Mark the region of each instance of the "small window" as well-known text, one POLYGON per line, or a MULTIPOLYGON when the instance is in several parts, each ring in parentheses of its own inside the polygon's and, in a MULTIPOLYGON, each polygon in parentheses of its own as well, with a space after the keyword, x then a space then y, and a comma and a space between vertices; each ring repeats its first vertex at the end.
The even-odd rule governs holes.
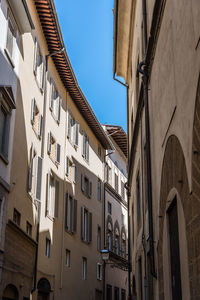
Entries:
POLYGON ((92 183, 88 178, 88 177, 83 174, 81 174, 81 187, 82 191, 85 195, 86 197, 91 198, 92 196, 92 183))
POLYGON ((108 202, 108 212, 111 216, 112 212, 112 206, 110 202, 108 202))
POLYGON ((87 260, 84 256, 82 259, 82 279, 85 280, 87 279, 87 260))
POLYGON ((66 266, 69 267, 70 267, 70 250, 66 249, 66 266))
POLYGON ((102 180, 98 179, 98 184, 97 197, 98 201, 101 201, 101 181, 102 180))
POLYGON ((97 235, 97 250, 100 251, 101 251, 101 228, 102 227, 98 226, 97 235))
POLYGON ((51 243, 50 239, 46 238, 46 242, 45 255, 46 256, 49 258, 50 256, 50 249, 51 243))
POLYGON ((106 287, 106 299, 108 300, 112 300, 112 286, 107 284, 106 287))
POLYGON ((97 278, 98 280, 102 280, 102 264, 98 263, 97 264, 97 278))
POLYGON ((48 134, 48 153, 51 158, 56 164, 60 164, 61 154, 61 148, 60 144, 56 143, 56 141, 51 132, 49 133, 48 134))
POLYGON ((27 220, 26 225, 26 233, 30 236, 32 236, 32 226, 27 220))
POLYGON ((13 221, 19 226, 20 226, 21 218, 21 214, 15 209, 14 208, 13 217, 13 221))

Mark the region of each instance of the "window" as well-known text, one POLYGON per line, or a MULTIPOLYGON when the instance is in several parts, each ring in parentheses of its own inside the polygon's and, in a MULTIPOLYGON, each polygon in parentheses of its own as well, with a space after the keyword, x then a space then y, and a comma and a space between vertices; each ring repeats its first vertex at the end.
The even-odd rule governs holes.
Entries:
POLYGON ((126 237, 124 232, 122 232, 122 244, 121 249, 122 257, 125 258, 126 258, 126 237))
POLYGON ((28 174, 28 191, 34 199, 40 201, 41 199, 41 191, 42 173, 42 158, 38 156, 37 155, 33 145, 32 146, 30 152, 30 160, 28 174))
POLYGON ((114 289, 114 300, 119 300, 119 289, 120 288, 116 287, 114 289))
POLYGON ((121 290, 121 300, 126 300, 126 290, 122 289, 121 290))
POLYGON ((11 88, 6 86, 4 87, 0 87, 0 150, 1 158, 2 158, 7 161, 8 157, 9 141, 10 122, 11 116, 11 111, 16 108, 11 88))
POLYGON ((47 200, 47 205, 46 207, 47 215, 54 218, 58 217, 59 198, 59 181, 55 179, 55 177, 49 173, 47 175, 47 182, 48 188, 47 186, 48 191, 47 200))
POLYGON ((112 205, 109 201, 108 203, 108 212, 111 216, 112 214, 112 205))
POLYGON ((30 236, 32 236, 32 226, 27 220, 26 225, 26 233, 30 236))
POLYGON ((84 256, 82 259, 82 279, 85 280, 87 279, 87 260, 84 256))
POLYGON ((14 208, 13 215, 13 219, 14 223, 15 223, 19 226, 20 226, 21 218, 21 214, 15 209, 14 208))
POLYGON ((8 8, 8 24, 7 33, 6 48, 9 54, 12 59, 14 58, 15 45, 16 41, 17 31, 16 23, 15 22, 12 14, 10 10, 8 8))
POLYGON ((98 179, 98 184, 97 193, 97 197, 98 201, 101 201, 101 181, 102 180, 98 179))
POLYGON ((108 222, 107 227, 107 249, 110 251, 112 251, 113 245, 113 233, 112 226, 111 222, 108 222))
POLYGON ((75 121, 70 111, 68 111, 68 127, 67 136, 70 141, 73 142, 73 131, 75 123, 75 121))
POLYGON ((112 286, 107 284, 106 287, 106 300, 112 300, 112 286))
POLYGON ((46 238, 46 242, 45 255, 46 256, 49 258, 50 256, 50 249, 51 243, 50 239, 46 238))
POLYGON ((102 280, 102 264, 98 263, 97 264, 97 278, 98 280, 102 280))
POLYGON ((35 132, 40 139, 42 136, 42 130, 43 118, 41 114, 40 115, 39 110, 36 104, 36 102, 35 98, 32 99, 31 112, 31 123, 35 132))
POLYGON ((70 250, 66 249, 66 266, 69 267, 70 267, 70 250))
POLYGON ((136 189, 137 205, 137 220, 138 224, 139 224, 141 217, 141 205, 140 201, 141 203, 140 196, 140 176, 139 171, 136 179, 136 189))
POLYGON ((77 222, 77 200, 75 200, 68 192, 66 195, 65 216, 65 229, 71 233, 75 233, 76 232, 77 222))
POLYGON ((82 191, 85 195, 86 197, 91 198, 92 194, 92 182, 90 181, 89 180, 87 176, 84 175, 86 174, 81 174, 81 187, 82 191))
POLYGON ((124 187, 124 183, 125 182, 121 181, 121 196, 123 201, 125 198, 125 192, 124 187))
POLYGON ((97 233, 97 250, 100 251, 101 249, 101 228, 102 227, 98 226, 97 233))
POLYGON ((85 242, 90 243, 92 240, 92 213, 89 212, 86 208, 82 207, 81 208, 81 239, 85 242))
POLYGON ((89 138, 85 132, 83 130, 83 143, 82 156, 86 159, 84 160, 89 161, 89 138))
POLYGON ((106 163, 105 170, 106 175, 105 173, 105 179, 107 183, 111 184, 112 182, 112 178, 111 173, 112 175, 112 170, 110 166, 106 163))
POLYGON ((43 59, 38 43, 37 39, 35 39, 35 47, 34 64, 34 73, 40 88, 42 90, 44 89, 44 85, 45 71, 44 63, 43 59))
POLYGON ((66 175, 69 179, 69 180, 74 182, 75 183, 76 183, 77 175, 77 171, 76 164, 72 162, 68 156, 66 156, 66 175))
POLYGON ((77 147, 78 147, 79 141, 79 122, 77 121, 75 121, 75 126, 74 141, 74 146, 77 147))
POLYGON ((115 172, 115 190, 118 194, 118 176, 115 172))
POLYGON ((50 133, 52 132, 48 133, 48 153, 53 161, 57 164, 61 164, 60 163, 61 147, 60 144, 56 143, 56 141, 52 134, 50 133))
POLYGON ((120 253, 120 235, 119 230, 116 226, 115 231, 115 252, 118 256, 120 253))
POLYGON ((60 123, 61 107, 61 105, 62 101, 57 89, 56 88, 54 83, 52 79, 49 81, 51 82, 51 86, 50 101, 50 109, 55 119, 58 123, 60 123))

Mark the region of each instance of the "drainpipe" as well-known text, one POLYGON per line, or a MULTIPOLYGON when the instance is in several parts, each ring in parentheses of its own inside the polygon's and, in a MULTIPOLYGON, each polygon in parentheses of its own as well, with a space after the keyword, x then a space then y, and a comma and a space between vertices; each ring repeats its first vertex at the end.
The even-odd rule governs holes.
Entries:
POLYGON ((153 227, 153 221, 152 200, 152 188, 151 167, 151 160, 150 139, 150 135, 149 116, 148 95, 148 77, 147 68, 145 64, 145 62, 141 62, 138 67, 138 69, 139 73, 143 75, 142 77, 144 88, 144 97, 145 117, 145 123, 146 143, 147 164, 147 188, 148 198, 147 196, 148 204, 148 210, 149 216, 148 214, 149 232, 150 253, 151 270, 151 274, 154 278, 158 278, 157 277, 155 269, 154 246, 153 227))

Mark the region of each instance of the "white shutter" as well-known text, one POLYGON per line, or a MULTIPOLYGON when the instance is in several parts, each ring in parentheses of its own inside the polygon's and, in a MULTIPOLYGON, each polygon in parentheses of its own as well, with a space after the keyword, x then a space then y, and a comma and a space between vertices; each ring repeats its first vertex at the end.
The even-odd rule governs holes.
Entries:
POLYGON ((36 103, 35 98, 32 99, 31 108, 31 120, 32 126, 34 124, 35 114, 36 103))
POLYGON ((62 100, 60 96, 59 95, 58 102, 58 110, 57 121, 60 123, 61 110, 62 100))
POLYGON ((50 100, 49 105, 51 112, 53 109, 53 104, 54 90, 54 86, 52 78, 50 80, 50 100))
POLYGON ((79 139, 79 123, 77 120, 75 123, 75 138, 74 143, 76 147, 78 147, 79 139))
POLYGON ((34 59, 34 63, 33 70, 36 77, 37 74, 37 63, 38 49, 38 43, 36 38, 35 41, 35 46, 34 59))
POLYGON ((41 199, 41 192, 42 176, 42 159, 41 157, 37 157, 37 164, 36 179, 35 197, 36 200, 40 201, 41 199))
POLYGON ((49 215, 50 205, 50 199, 51 198, 50 191, 51 193, 50 188, 50 176, 51 176, 49 172, 47 175, 47 192, 46 207, 46 214, 49 215))
POLYGON ((39 138, 43 137, 42 136, 42 133, 43 119, 42 115, 39 115, 39 120, 38 133, 39 138))
POLYGON ((69 158, 70 157, 66 156, 66 176, 70 175, 69 174, 69 158))
POLYGON ((41 56, 41 61, 42 59, 41 64, 41 79, 40 86, 43 91, 44 87, 45 75, 45 64, 43 59, 41 56))
POLYGON ((67 136, 70 140, 71 138, 71 115, 69 111, 68 112, 68 125, 67 136))
POLYGON ((47 148, 48 154, 51 154, 51 147, 52 137, 51 133, 52 132, 48 133, 48 139, 47 148))
POLYGON ((89 139, 90 138, 86 137, 86 157, 85 157, 88 162, 89 160, 89 139))
POLYGON ((58 218, 59 201, 59 181, 57 180, 55 180, 55 210, 54 217, 58 218))
POLYGON ((30 192, 32 189, 32 185, 33 169, 33 163, 34 153, 34 149, 33 144, 31 148, 30 162, 28 176, 28 191, 30 192))
POLYGON ((60 164, 60 156, 61 148, 60 144, 57 143, 56 146, 56 162, 60 164))
POLYGON ((83 157, 86 158, 86 155, 85 157, 86 153, 86 137, 84 131, 83 133, 83 141, 82 154, 83 157))

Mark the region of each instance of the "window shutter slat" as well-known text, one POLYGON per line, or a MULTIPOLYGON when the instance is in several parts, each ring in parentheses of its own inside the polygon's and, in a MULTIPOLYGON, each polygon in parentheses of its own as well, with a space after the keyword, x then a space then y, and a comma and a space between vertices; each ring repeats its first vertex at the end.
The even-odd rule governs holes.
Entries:
POLYGON ((88 235, 88 242, 90 243, 92 240, 92 213, 89 213, 89 218, 88 222, 89 220, 88 225, 89 223, 88 230, 89 230, 88 235))
POLYGON ((55 211, 54 215, 57 219, 58 217, 59 202, 59 182, 57 179, 55 182, 55 211))
POLYGON ((84 240, 84 207, 81 207, 81 239, 84 240))
POLYGON ((48 173, 47 176, 47 192, 46 207, 46 214, 48 215, 49 214, 50 202, 50 173, 48 173))
POLYGON ((81 174, 81 189, 83 193, 85 189, 84 184, 84 174, 81 174))
POLYGON ((73 199, 73 228, 72 229, 73 233, 75 233, 77 229, 77 200, 73 199))
POLYGON ((57 163, 61 164, 60 163, 60 156, 61 148, 60 144, 57 143, 56 146, 56 159, 57 163))
POLYGON ((33 173, 32 175, 33 171, 33 161, 34 153, 34 149, 33 144, 31 148, 31 153, 30 162, 28 176, 28 191, 30 192, 32 189, 32 179, 33 173))
POLYGON ((42 177, 42 159, 41 157, 37 157, 37 168, 36 183, 36 200, 40 201, 41 199, 41 193, 42 177))

